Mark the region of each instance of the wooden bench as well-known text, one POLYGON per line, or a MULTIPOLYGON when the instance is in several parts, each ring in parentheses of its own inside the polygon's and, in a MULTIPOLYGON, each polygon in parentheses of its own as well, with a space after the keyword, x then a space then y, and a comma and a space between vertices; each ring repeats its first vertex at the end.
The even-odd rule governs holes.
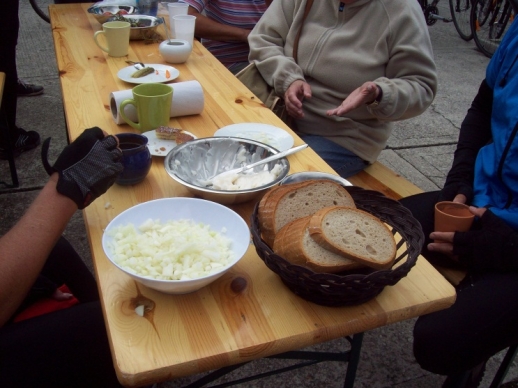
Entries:
MULTIPOLYGON (((401 198, 423 192, 421 189, 410 182, 403 177, 379 162, 375 162, 360 173, 355 176, 347 179, 354 185, 362 186, 362 183, 374 187, 388 197, 398 200, 401 198)), ((436 266, 436 268, 452 285, 457 285, 466 275, 465 271, 436 266)))

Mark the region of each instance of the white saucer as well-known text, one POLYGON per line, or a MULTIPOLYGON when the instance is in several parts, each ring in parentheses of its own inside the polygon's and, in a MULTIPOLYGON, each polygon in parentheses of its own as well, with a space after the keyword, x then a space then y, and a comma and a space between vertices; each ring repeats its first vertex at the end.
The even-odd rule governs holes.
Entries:
POLYGON ((271 125, 259 123, 243 123, 239 124, 235 124, 223 127, 215 132, 214 136, 229 136, 245 138, 262 142, 271 146, 280 151, 286 150, 292 147, 294 143, 294 139, 289 133, 282 129, 271 125))
MULTIPOLYGON (((172 148, 173 149, 177 144, 175 140, 163 140, 157 138, 155 130, 152 130, 141 134, 148 138, 148 142, 147 146, 151 154, 155 156, 166 156, 172 148)), ((191 133, 187 131, 183 131, 183 132, 192 136, 196 139, 197 137, 191 133)))
POLYGON ((146 64, 146 66, 155 68, 155 72, 139 78, 132 78, 131 76, 137 69, 132 65, 124 68, 120 70, 117 74, 120 79, 126 82, 135 84, 154 83, 162 83, 169 82, 175 79, 179 76, 180 72, 175 68, 171 66, 160 64, 146 64), (167 70, 169 73, 169 77, 167 77, 167 70))

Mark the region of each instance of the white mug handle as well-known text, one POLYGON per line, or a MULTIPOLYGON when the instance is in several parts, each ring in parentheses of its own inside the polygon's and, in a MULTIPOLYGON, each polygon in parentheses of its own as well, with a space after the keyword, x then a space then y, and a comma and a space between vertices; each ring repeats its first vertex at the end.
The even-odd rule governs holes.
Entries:
POLYGON ((95 32, 94 36, 94 40, 95 42, 98 46, 100 48, 104 51, 108 53, 109 53, 109 49, 102 46, 98 41, 98 39, 97 39, 100 34, 104 34, 104 31, 102 30, 95 32))

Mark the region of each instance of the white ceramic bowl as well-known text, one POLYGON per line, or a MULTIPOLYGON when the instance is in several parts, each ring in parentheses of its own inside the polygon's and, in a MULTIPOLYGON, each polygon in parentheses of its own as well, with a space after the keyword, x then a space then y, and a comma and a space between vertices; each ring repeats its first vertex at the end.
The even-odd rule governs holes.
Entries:
POLYGON ((250 244, 250 231, 242 217, 232 210, 220 204, 200 199, 179 197, 177 198, 167 198, 154 200, 142 203, 126 210, 113 219, 105 229, 102 239, 102 246, 107 257, 114 265, 138 282, 150 288, 169 294, 182 294, 196 291, 216 280, 232 268, 245 254, 250 244), (109 235, 115 227, 131 223, 137 228, 150 218, 154 220, 159 219, 163 223, 176 220, 187 219, 209 225, 212 230, 219 232, 226 228, 224 235, 232 240, 232 250, 234 254, 234 259, 232 263, 218 272, 201 278, 189 280, 158 280, 141 276, 131 273, 114 262, 110 244, 114 239, 109 235))
POLYGON ((276 179, 265 185, 251 189, 234 191, 230 190, 218 190, 211 187, 206 187, 203 182, 217 174, 258 161, 279 152, 269 145, 254 140, 232 137, 210 137, 197 139, 184 143, 173 148, 167 155, 164 162, 166 170, 172 178, 183 185, 195 195, 216 202, 227 205, 242 203, 259 198, 270 188, 278 184, 289 173, 290 165, 286 157, 253 168, 255 172, 261 171, 266 165, 270 171, 278 162, 282 167, 282 171, 276 179))
POLYGON ((192 48, 189 42, 185 40, 179 39, 169 39, 171 40, 166 40, 160 43, 159 47, 159 51, 162 56, 167 63, 177 64, 186 62, 191 53, 192 48))

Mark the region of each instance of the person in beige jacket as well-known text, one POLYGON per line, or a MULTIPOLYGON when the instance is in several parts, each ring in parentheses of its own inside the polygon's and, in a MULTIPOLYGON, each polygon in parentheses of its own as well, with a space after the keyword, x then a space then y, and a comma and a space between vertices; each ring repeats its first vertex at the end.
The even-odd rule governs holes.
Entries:
POLYGON ((294 118, 294 129, 321 157, 343 177, 354 175, 376 160, 392 131, 394 121, 412 118, 424 112, 434 99, 437 87, 437 77, 430 38, 422 11, 417 1, 399 0, 315 0, 303 25, 299 42, 297 60, 293 58, 294 40, 302 21, 306 0, 274 0, 249 36, 250 53, 249 60, 255 64, 263 77, 285 101, 288 113, 294 118))

